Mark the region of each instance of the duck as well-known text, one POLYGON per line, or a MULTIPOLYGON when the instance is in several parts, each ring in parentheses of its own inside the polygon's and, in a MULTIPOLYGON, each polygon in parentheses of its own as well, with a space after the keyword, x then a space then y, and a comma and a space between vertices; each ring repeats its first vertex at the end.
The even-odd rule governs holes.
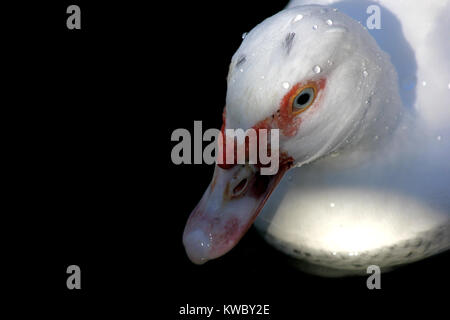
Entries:
POLYGON ((273 175, 261 175, 261 166, 249 163, 226 165, 216 163, 211 183, 188 218, 183 235, 183 243, 188 257, 194 264, 201 264, 224 255, 234 247, 252 225, 271 246, 284 253, 303 271, 325 276, 338 276, 365 274, 369 265, 377 265, 385 271, 444 252, 450 247, 450 63, 446 57, 450 48, 448 42, 450 1, 443 0, 426 3, 419 1, 375 1, 293 0, 281 11, 263 21, 246 34, 230 63, 222 129, 266 129, 279 131, 279 146, 272 146, 279 156, 279 170, 273 175), (371 4, 381 10, 381 28, 367 29, 363 19, 371 4))

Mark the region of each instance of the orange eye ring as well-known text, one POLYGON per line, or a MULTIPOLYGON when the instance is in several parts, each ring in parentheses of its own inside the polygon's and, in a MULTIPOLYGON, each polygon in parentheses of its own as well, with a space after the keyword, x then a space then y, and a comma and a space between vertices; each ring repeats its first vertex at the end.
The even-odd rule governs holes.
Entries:
POLYGON ((295 116, 302 113, 308 109, 314 102, 316 98, 318 90, 316 83, 310 82, 296 89, 290 97, 289 99, 289 103, 291 114, 295 116))

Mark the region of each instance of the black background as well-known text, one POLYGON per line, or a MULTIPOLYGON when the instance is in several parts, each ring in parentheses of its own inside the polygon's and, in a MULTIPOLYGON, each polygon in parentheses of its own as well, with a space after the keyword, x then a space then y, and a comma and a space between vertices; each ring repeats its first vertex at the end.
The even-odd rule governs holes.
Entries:
POLYGON ((10 147, 8 172, 11 176, 6 193, 9 223, 5 225, 5 250, 12 255, 3 263, 11 270, 5 276, 14 285, 9 297, 29 296, 36 306, 63 318, 69 315, 132 313, 136 312, 165 319, 194 318, 178 316, 179 308, 186 305, 267 304, 271 306, 271 319, 301 318, 308 311, 317 316, 327 315, 362 316, 372 314, 389 315, 394 307, 400 315, 416 312, 419 307, 431 312, 447 307, 443 303, 448 296, 450 258, 448 252, 382 275, 382 290, 367 290, 365 277, 330 279, 308 275, 291 267, 283 256, 270 247, 251 229, 238 246, 225 256, 202 266, 192 265, 185 255, 181 240, 184 223, 210 181, 213 167, 205 165, 177 166, 171 163, 170 152, 175 143, 170 141, 172 131, 183 127, 193 132, 194 120, 201 120, 204 128, 220 128, 222 110, 225 104, 226 77, 231 56, 241 43, 243 33, 283 8, 287 1, 168 2, 163 4, 76 0, 26 4, 22 3, 7 13, 15 14, 5 33, 12 44, 4 47, 9 56, 5 61, 11 70, 5 92, 10 97, 5 122, 5 144, 10 147), (72 264, 80 265, 82 272, 82 290, 66 289, 66 268, 72 264), (76 3, 81 7, 82 30, 66 29, 66 7, 76 3))

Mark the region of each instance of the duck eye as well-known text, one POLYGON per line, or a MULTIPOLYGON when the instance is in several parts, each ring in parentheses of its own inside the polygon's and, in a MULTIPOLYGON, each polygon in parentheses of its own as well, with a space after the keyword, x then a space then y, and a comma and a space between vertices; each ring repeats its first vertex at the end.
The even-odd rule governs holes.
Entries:
POLYGON ((315 96, 315 91, 313 87, 307 87, 302 89, 301 89, 294 98, 292 104, 292 111, 294 114, 298 114, 304 111, 311 105, 314 100, 315 96))

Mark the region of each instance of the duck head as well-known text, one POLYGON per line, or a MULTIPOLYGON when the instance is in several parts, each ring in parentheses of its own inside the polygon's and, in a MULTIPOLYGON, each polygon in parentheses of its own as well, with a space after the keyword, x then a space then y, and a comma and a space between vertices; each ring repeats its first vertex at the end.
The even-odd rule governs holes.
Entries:
MULTIPOLYGON (((381 51, 375 41, 361 25, 344 14, 323 6, 303 6, 284 10, 264 21, 249 32, 232 59, 227 80, 228 84, 222 131, 225 143, 219 143, 219 159, 226 152, 228 139, 225 129, 254 129, 258 134, 262 129, 273 130, 277 132, 264 141, 273 154, 277 156, 278 170, 264 174, 262 164, 217 164, 212 181, 198 204, 189 217, 183 236, 183 242, 188 256, 192 262, 200 264, 225 254, 238 242, 248 229, 283 176, 291 167, 304 165, 335 152, 356 145, 367 145, 364 141, 376 134, 377 127, 365 119, 379 117, 384 127, 395 111, 392 105, 396 97, 396 74, 386 54, 381 51)), ((257 141, 262 140, 257 133, 257 141)))

